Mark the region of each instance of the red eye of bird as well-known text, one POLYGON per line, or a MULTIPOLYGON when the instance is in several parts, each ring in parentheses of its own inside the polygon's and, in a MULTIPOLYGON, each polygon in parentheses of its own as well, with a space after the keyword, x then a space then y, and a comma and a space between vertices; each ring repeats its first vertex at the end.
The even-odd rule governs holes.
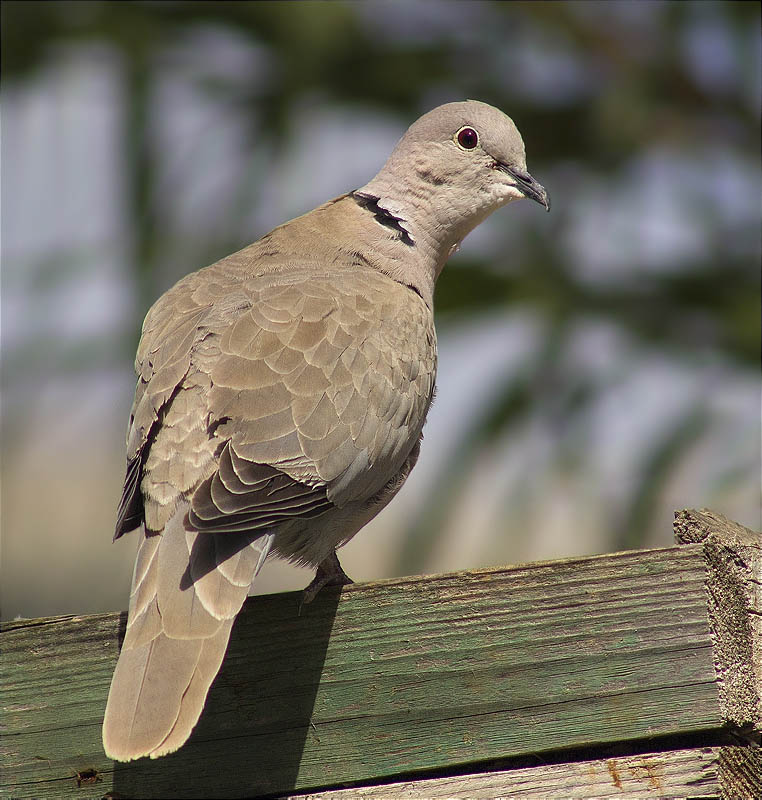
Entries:
POLYGON ((457 140, 460 146, 466 149, 474 149, 477 145, 479 141, 478 133, 472 127, 464 127, 457 133, 457 140))

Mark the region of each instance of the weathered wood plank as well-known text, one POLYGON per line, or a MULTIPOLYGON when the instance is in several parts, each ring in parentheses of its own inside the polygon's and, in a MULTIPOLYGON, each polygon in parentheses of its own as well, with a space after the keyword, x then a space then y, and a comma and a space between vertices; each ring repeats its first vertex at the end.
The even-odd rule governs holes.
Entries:
POLYGON ((687 509, 676 513, 674 528, 677 542, 681 544, 701 543, 707 567, 707 588, 710 629, 714 644, 723 716, 740 727, 749 725, 762 732, 762 535, 709 510, 698 511, 687 509))
POLYGON ((707 568, 706 587, 710 631, 713 642, 721 711, 722 715, 749 744, 745 747, 720 747, 719 792, 722 800, 757 800, 762 797, 762 750, 759 745, 762 731, 762 535, 707 509, 700 510, 686 509, 676 513, 674 526, 676 542, 686 544, 701 543, 707 568))
POLYGON ((469 775, 401 782, 383 785, 336 790, 293 796, 288 800, 494 800, 499 797, 514 800, 623 800, 652 800, 656 798, 710 798, 719 796, 720 747, 706 747, 604 759, 507 770, 499 770, 469 775))
POLYGON ((100 723, 118 646, 119 614, 13 622, 2 630, 2 797, 92 797, 110 790, 127 797, 244 797, 338 785, 563 748, 695 731, 718 731, 723 726, 705 598, 705 568, 702 545, 687 546, 355 586, 322 596, 299 613, 300 593, 251 598, 237 622, 226 659, 195 733, 180 751, 161 760, 112 765, 100 750, 100 723), (101 782, 76 786, 75 773, 95 769, 101 782))

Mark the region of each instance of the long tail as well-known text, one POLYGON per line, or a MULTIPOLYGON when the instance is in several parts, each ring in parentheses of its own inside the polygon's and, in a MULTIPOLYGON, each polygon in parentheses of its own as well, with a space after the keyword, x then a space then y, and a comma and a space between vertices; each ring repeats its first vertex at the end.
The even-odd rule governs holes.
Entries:
POLYGON ((188 503, 181 503, 161 534, 143 536, 135 563, 126 635, 111 684, 102 730, 104 751, 112 760, 127 761, 145 756, 156 757, 175 751, 187 740, 202 711, 209 688, 222 663, 234 619, 243 604, 251 584, 269 550, 273 535, 267 534, 256 539, 240 534, 199 533, 184 529, 188 503))

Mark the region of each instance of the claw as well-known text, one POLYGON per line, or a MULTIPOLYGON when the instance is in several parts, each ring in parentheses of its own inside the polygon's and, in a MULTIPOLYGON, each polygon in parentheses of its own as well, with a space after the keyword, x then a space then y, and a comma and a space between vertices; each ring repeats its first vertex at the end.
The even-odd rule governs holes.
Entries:
POLYGON ((311 603, 323 587, 328 586, 341 586, 354 583, 345 573, 341 566, 335 551, 332 551, 330 555, 323 560, 317 569, 315 577, 309 585, 304 589, 302 603, 303 604, 311 603))

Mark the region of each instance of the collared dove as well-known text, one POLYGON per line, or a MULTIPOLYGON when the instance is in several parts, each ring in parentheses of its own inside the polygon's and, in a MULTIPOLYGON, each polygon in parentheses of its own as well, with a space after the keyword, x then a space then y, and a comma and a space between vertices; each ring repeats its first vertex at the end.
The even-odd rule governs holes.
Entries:
POLYGON ((221 666, 233 622, 268 553, 317 569, 304 598, 309 601, 324 585, 348 583, 335 550, 348 541, 396 495, 418 458, 422 430, 434 390, 437 357, 433 310, 434 285, 446 261, 467 233, 498 208, 526 196, 549 208, 547 192, 527 173, 523 141, 512 120, 494 107, 474 100, 444 104, 421 117, 406 132, 381 170, 369 183, 277 228, 244 249, 182 279, 156 302, 146 316, 136 358, 137 385, 127 435, 127 468, 114 539, 136 529, 140 540, 133 576, 126 633, 111 685, 103 725, 103 744, 107 756, 122 761, 170 754, 186 742, 202 711, 210 685, 221 666))

